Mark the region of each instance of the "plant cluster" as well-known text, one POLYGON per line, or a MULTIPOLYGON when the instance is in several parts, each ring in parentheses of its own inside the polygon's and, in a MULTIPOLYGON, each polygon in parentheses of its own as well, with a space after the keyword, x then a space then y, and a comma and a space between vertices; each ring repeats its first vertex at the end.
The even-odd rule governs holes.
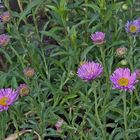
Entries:
POLYGON ((138 0, 4 0, 0 5, 0 99, 0 140, 32 139, 47 140, 140 140, 140 88, 139 84, 140 76, 140 45, 140 5, 138 0))

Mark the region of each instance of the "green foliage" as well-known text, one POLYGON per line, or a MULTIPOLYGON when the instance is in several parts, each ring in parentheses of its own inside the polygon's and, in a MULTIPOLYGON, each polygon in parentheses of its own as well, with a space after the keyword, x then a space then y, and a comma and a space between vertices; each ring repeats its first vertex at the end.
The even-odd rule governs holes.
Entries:
POLYGON ((0 63, 0 88, 9 87, 16 88, 22 83, 26 83, 30 89, 30 94, 25 97, 21 97, 6 111, 0 113, 0 139, 4 139, 12 134, 18 134, 17 139, 37 139, 38 135, 43 140, 102 140, 126 140, 124 135, 128 134, 130 140, 136 140, 140 139, 140 87, 138 82, 136 89, 133 94, 127 93, 126 102, 127 130, 125 130, 124 121, 123 98, 123 94, 117 90, 113 90, 108 77, 116 67, 123 67, 121 62, 124 58, 129 63, 124 67, 129 67, 133 71, 140 67, 139 61, 140 59, 139 49, 140 37, 133 39, 126 33, 124 27, 127 20, 132 20, 140 17, 140 12, 138 0, 64 0, 3 0, 5 7, 10 13, 12 17, 10 22, 5 24, 5 30, 10 37, 10 41, 9 45, 0 49, 0 53, 4 58, 0 63), (93 60, 102 63, 106 66, 106 72, 97 80, 90 83, 83 81, 77 77, 77 71, 80 61, 93 60), (106 41, 103 52, 105 56, 103 61, 100 51, 100 48, 93 44, 90 37, 92 32, 101 31, 106 32, 106 41), (123 58, 116 57, 116 49, 121 46, 128 47, 128 54, 123 58), (23 69, 29 66, 35 69, 35 76, 29 79, 24 76, 23 69), (61 132, 56 131, 55 125, 59 119, 64 119, 61 132), (17 8, 14 9, 10 2, 13 1, 17 8), (21 135, 22 130, 32 130, 21 135), (5 64, 6 68, 2 67, 1 62, 5 64), (123 9, 124 4, 127 5, 127 9, 123 9))

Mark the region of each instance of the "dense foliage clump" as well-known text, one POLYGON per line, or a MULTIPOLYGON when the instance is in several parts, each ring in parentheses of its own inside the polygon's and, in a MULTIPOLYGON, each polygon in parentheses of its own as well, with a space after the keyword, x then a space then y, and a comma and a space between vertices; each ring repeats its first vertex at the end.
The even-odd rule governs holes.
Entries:
POLYGON ((0 140, 7 140, 23 139, 40 140, 140 140, 140 88, 139 84, 140 74, 140 44, 140 2, 137 0, 3 0, 0 6, 0 98, 0 140))

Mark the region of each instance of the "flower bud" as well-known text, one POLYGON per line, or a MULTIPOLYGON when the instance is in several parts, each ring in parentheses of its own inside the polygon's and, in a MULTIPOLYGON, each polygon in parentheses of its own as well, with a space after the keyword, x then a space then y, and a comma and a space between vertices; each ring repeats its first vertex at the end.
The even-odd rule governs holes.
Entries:
POLYGON ((135 72, 138 80, 139 78, 140 80, 140 69, 136 69, 135 72))
POLYGON ((91 34, 91 38, 94 43, 98 45, 104 44, 105 42, 105 33, 101 32, 96 32, 93 34, 91 34))
POLYGON ((122 7, 123 10, 127 10, 128 9, 128 5, 127 4, 123 4, 122 7))
POLYGON ((0 47, 6 47, 4 46, 8 45, 9 41, 10 41, 9 36, 5 34, 1 34, 0 37, 0 47))
POLYGON ((59 119, 56 123, 55 125, 57 132, 61 132, 61 130, 62 132, 61 127, 64 121, 63 119, 59 119))
POLYGON ((28 78, 32 78, 34 76, 35 72, 33 68, 29 67, 25 68, 23 72, 26 77, 28 78))
POLYGON ((116 49, 116 53, 118 57, 124 57, 127 53, 127 48, 123 47, 118 48, 116 49))
POLYGON ((71 77, 75 75, 73 71, 70 71, 69 76, 71 76, 71 77))
POLYGON ((3 3, 0 3, 0 10, 3 10, 5 7, 3 3))
POLYGON ((11 17, 10 13, 8 12, 4 12, 1 17, 3 23, 4 22, 6 23, 10 21, 11 17))
POLYGON ((125 60, 123 60, 119 63, 122 63, 120 64, 124 66, 128 64, 128 61, 124 59, 125 60))
POLYGON ((28 95, 30 91, 28 85, 24 84, 20 84, 18 91, 21 97, 22 96, 27 96, 28 95))

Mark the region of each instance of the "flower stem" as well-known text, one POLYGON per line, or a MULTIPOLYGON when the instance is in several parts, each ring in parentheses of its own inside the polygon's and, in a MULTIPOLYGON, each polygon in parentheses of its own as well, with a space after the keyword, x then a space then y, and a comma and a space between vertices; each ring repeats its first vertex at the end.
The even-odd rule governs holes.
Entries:
POLYGON ((18 52, 17 52, 13 46, 10 47, 13 52, 14 52, 21 64, 22 69, 24 69, 25 66, 24 65, 23 59, 22 58, 18 52))
POLYGON ((103 65, 105 72, 106 79, 107 91, 106 98, 105 98, 103 106, 105 107, 105 106, 108 101, 110 94, 110 87, 109 80, 109 76, 106 63, 105 60, 105 54, 103 46, 99 46, 102 59, 103 65))
POLYGON ((105 60, 105 55, 104 51, 103 46, 99 46, 102 59, 104 70, 105 68, 105 74, 108 81, 108 74, 106 65, 105 60))
MULTIPOLYGON (((21 12, 25 11, 23 9, 22 2, 19 0, 17 0, 18 5, 21 12)), ((27 20, 25 19, 24 20, 24 21, 27 25, 27 20)))
POLYGON ((124 120, 125 134, 125 140, 129 140, 128 134, 127 131, 128 127, 127 126, 127 112, 126 99, 126 92, 124 92, 123 95, 122 99, 123 101, 123 116, 124 120))
POLYGON ((131 111, 133 108, 133 93, 130 93, 131 97, 131 111))
POLYGON ((102 132, 103 140, 106 140, 106 136, 103 125, 102 124, 99 116, 98 109, 97 96, 96 90, 94 93, 95 101, 95 114, 100 128, 102 132))
MULTIPOLYGON (((136 38, 134 37, 130 37, 130 50, 127 58, 130 66, 131 71, 135 72, 134 71, 133 58, 133 48, 135 48, 136 44, 136 38)), ((139 102, 140 105, 140 99, 139 98, 137 89, 135 89, 135 93, 134 91, 137 101, 139 102)))
MULTIPOLYGON (((110 95, 110 87, 109 80, 109 76, 106 63, 105 59, 105 55, 104 48, 103 47, 105 46, 99 46, 102 59, 103 65, 105 71, 106 81, 106 86, 107 84, 106 88, 107 90, 106 91, 106 95, 103 102, 103 108, 102 109, 104 113, 104 111, 107 103, 108 103, 110 95)), ((104 117, 103 123, 106 124, 106 117, 104 117)))

